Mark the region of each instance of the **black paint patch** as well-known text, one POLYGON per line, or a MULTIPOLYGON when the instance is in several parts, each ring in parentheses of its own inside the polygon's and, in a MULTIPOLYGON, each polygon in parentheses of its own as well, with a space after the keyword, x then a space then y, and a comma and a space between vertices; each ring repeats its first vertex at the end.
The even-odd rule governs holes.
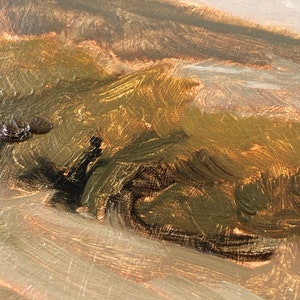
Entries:
POLYGON ((18 177, 22 184, 32 188, 37 184, 40 185, 41 183, 46 187, 55 189, 56 192, 50 202, 53 204, 60 203, 69 209, 74 210, 80 205, 81 196, 87 182, 96 166, 98 167, 101 163, 101 161, 88 171, 88 166, 100 156, 102 151, 101 147, 102 139, 96 136, 90 137, 90 144, 89 148, 85 150, 79 161, 74 163, 74 165, 70 167, 59 167, 52 162, 39 157, 37 160, 39 166, 18 177))

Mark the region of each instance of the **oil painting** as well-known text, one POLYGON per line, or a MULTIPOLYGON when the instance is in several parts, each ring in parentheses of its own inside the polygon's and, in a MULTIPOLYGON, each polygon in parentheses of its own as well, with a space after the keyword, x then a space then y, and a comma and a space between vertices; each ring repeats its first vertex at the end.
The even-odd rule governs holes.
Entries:
POLYGON ((300 102, 300 5, 297 0, 256 1, 240 0, 150 0, 146 1, 128 0, 0 0, 0 173, 0 299, 280 299, 300 299, 300 102))

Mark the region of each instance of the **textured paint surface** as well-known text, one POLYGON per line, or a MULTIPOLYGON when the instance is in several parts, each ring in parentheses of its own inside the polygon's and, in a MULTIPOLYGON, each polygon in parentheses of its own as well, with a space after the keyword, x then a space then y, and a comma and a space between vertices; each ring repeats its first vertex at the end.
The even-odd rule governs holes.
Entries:
POLYGON ((299 19, 300 9, 300 5, 299 1, 295 0, 267 0, 263 1, 257 0, 253 1, 241 0, 222 1, 218 0, 187 0, 183 2, 196 4, 209 5, 216 8, 221 10, 246 19, 258 23, 274 27, 282 28, 296 32, 299 34, 300 30, 300 23, 299 19))
POLYGON ((228 299, 237 298, 258 299, 262 298, 274 299, 282 294, 287 300, 299 297, 300 279, 298 270, 300 213, 299 146, 299 63, 300 54, 299 39, 292 33, 288 34, 274 28, 270 32, 263 27, 216 11, 210 8, 175 4, 161 1, 149 1, 146 6, 138 1, 77 1, 65 1, 59 3, 34 1, 1 1, 1 15, 2 35, 0 41, 0 117, 2 121, 20 115, 24 120, 39 116, 53 122, 53 129, 45 135, 33 135, 23 143, 0 143, 1 189, 1 259, 0 296, 24 299, 64 299, 135 298, 197 298, 228 299), (102 137, 102 156, 88 167, 91 172, 80 198, 80 206, 75 214, 66 208, 68 199, 53 198, 55 183, 50 177, 57 170, 70 171, 88 149, 91 136, 102 137), (242 261, 269 260, 269 264, 252 269, 248 268, 258 266, 255 262, 239 265, 235 262, 163 242, 159 238, 242 261))

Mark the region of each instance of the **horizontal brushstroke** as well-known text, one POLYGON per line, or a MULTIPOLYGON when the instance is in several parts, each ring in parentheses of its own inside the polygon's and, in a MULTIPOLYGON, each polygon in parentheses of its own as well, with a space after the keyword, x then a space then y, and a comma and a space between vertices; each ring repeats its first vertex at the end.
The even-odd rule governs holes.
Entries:
MULTIPOLYGON (((132 234, 137 233, 153 239, 161 239, 221 256, 252 266, 271 260, 269 269, 246 275, 241 280, 242 284, 263 297, 271 297, 274 291, 297 297, 300 282, 291 260, 297 261, 300 207, 299 152, 299 39, 294 35, 255 25, 208 8, 153 1, 147 2, 148 10, 138 1, 79 1, 42 2, 38 1, 13 2, 4 0, 1 4, 1 26, 0 54, 1 66, 0 111, 1 119, 22 117, 29 120, 36 116, 49 120, 54 128, 44 135, 33 135, 25 141, 13 144, 0 142, 1 185, 6 186, 0 192, 5 199, 6 187, 20 190, 23 196, 11 202, 2 199, 4 219, 1 233, 4 252, 10 263, 9 252, 25 261, 20 271, 28 275, 27 282, 17 271, 11 270, 11 276, 1 274, 0 282, 5 294, 13 291, 21 296, 32 297, 44 291, 54 298, 56 290, 48 291, 44 276, 41 288, 34 284, 33 264, 43 274, 53 273, 59 296, 65 288, 71 297, 89 295, 94 288, 98 297, 109 294, 109 286, 98 285, 94 278, 109 278, 114 282, 125 282, 128 295, 143 293, 149 295, 174 297, 174 282, 178 282, 183 297, 195 296, 192 285, 202 286, 206 293, 216 297, 215 289, 228 292, 234 283, 220 276, 213 283, 198 280, 203 268, 195 267, 202 254, 189 265, 182 257, 192 250, 168 246, 166 256, 162 258, 158 253, 168 243, 157 243, 132 234), (69 181, 57 181, 56 174, 70 179, 74 169, 80 192, 61 196, 69 181), (32 252, 42 240, 49 246, 33 258, 32 252), (101 150, 90 143, 95 137, 102 139, 101 150), (285 270, 290 283, 283 279, 279 269, 285 270), (180 256, 170 256, 170 249, 178 249, 180 256), (87 289, 78 288, 85 277, 87 289), (23 225, 21 233, 12 224, 23 225), (42 206, 40 200, 57 207, 42 206), (268 280, 265 287, 255 283, 268 280), (79 277, 88 269, 90 276, 79 277), (32 236, 39 236, 38 241, 31 241, 32 236), (92 159, 85 160, 90 152, 92 159), (27 189, 37 194, 28 194, 27 189)), ((222 262, 216 257, 208 256, 209 261, 222 262)), ((245 272, 236 265, 236 272, 245 272)), ((7 271, 8 265, 6 260, 3 270, 7 271)), ((234 265, 226 260, 229 269, 234 265)))
POLYGON ((8 1, 3 1, 3 8, 6 22, 4 28, 9 28, 8 33, 12 35, 24 35, 41 34, 53 32, 59 34, 64 41, 71 41, 80 42, 88 40, 95 40, 109 54, 113 53, 124 60, 178 58, 207 59, 211 57, 222 60, 229 60, 243 64, 262 66, 269 66, 270 60, 268 53, 272 44, 272 50, 276 55, 299 62, 299 40, 274 32, 269 32, 256 26, 248 27, 240 22, 236 24, 230 24, 228 19, 212 10, 172 4, 167 2, 154 0, 147 1, 147 10, 142 2, 135 0, 127 1, 125 6, 119 1, 110 1, 109 5, 105 0, 89 1, 80 0, 70 1, 65 0, 54 5, 40 1, 13 4, 8 1))

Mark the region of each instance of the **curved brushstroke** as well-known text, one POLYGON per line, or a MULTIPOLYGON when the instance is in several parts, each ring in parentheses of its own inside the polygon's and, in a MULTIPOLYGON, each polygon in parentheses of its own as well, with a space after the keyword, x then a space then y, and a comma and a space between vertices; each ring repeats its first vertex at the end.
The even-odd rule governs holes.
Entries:
MULTIPOLYGON (((55 124, 54 128, 39 118, 22 125, 15 122, 8 130, 10 138, 25 142, 1 145, 1 184, 34 189, 51 188, 59 191, 53 201, 62 201, 73 209, 82 206, 99 219, 106 220, 108 211, 122 223, 149 237, 161 238, 241 261, 262 260, 269 259, 281 239, 299 234, 299 169, 300 161, 298 88, 299 39, 237 20, 209 9, 176 5, 159 1, 148 1, 146 12, 143 3, 133 0, 122 5, 120 1, 68 1, 45 3, 41 1, 14 2, 3 0, 1 14, 4 33, 0 41, 1 75, 1 119, 14 115, 21 115, 26 120, 31 120, 33 116, 49 117, 55 124), (91 136, 102 136, 101 149, 90 142, 91 136), (49 133, 24 141, 30 132, 28 125, 34 133, 49 133), (119 211, 111 211, 112 203, 119 211)), ((8 132, 4 124, 1 132, 8 132)))
MULTIPOLYGON (((198 250, 211 253, 238 261, 262 261, 269 260, 273 254, 276 248, 276 244, 275 240, 262 239, 254 236, 221 233, 213 236, 202 234, 192 234, 188 232, 181 232, 171 225, 159 226, 155 224, 148 224, 137 214, 136 207, 137 202, 147 198, 154 198, 158 193, 162 193, 176 182, 176 175, 173 174, 172 167, 164 163, 155 162, 149 164, 141 165, 131 179, 124 184, 119 194, 110 196, 107 210, 110 215, 118 214, 120 219, 119 222, 126 226, 130 226, 138 232, 150 237, 158 238, 170 241, 186 246, 192 247, 198 250)), ((111 216, 113 221, 115 217, 111 216)))

